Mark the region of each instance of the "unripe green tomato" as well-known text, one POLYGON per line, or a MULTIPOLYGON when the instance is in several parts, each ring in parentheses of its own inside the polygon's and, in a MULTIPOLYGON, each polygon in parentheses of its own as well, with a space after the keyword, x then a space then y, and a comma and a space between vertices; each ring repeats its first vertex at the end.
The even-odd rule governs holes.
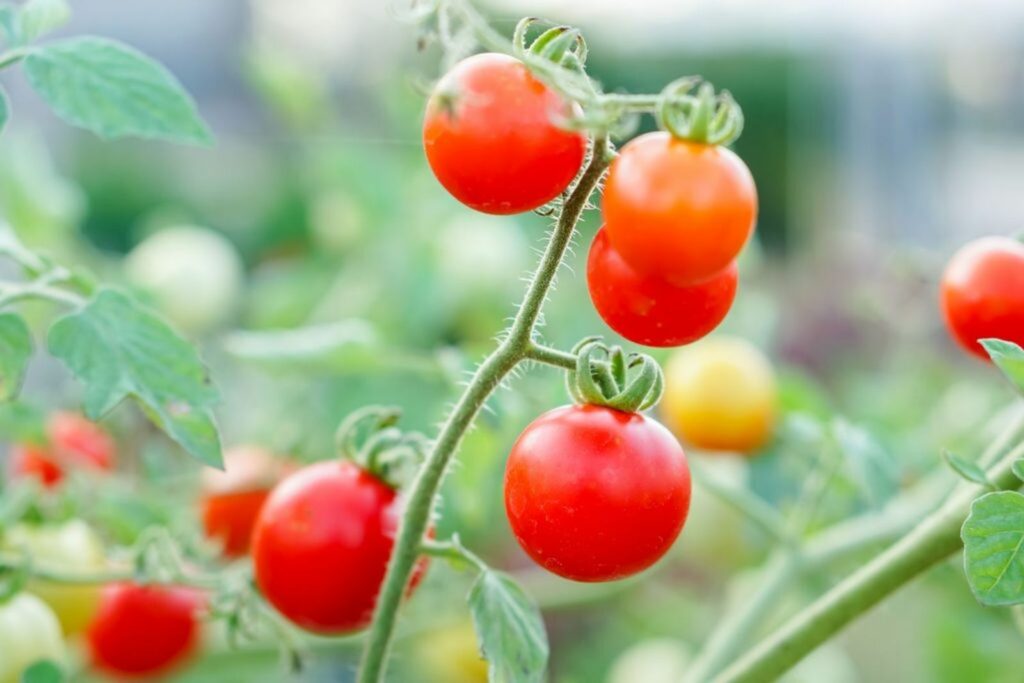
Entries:
POLYGON ((178 226, 164 229, 145 239, 127 257, 125 267, 129 282, 153 297, 155 305, 180 331, 192 335, 202 334, 219 325, 231 316, 238 304, 243 284, 243 264, 233 245, 220 234, 204 228, 192 226, 178 226))
MULTIPOLYGON (((77 573, 84 575, 100 573, 106 566, 103 545, 94 531, 84 521, 75 519, 59 525, 33 525, 19 524, 6 531, 3 538, 4 547, 28 553, 35 567, 71 575, 77 573)), ((25 586, 27 590, 47 603, 56 615, 65 634, 70 636, 83 632, 98 607, 101 585, 57 583, 34 578, 25 586)))
POLYGON ((653 638, 633 645, 618 656, 611 666, 606 683, 680 683, 692 657, 685 643, 666 638, 653 638))
POLYGON ((21 592, 0 604, 0 683, 18 683, 24 670, 36 662, 48 660, 59 666, 65 666, 67 654, 59 622, 51 609, 39 598, 29 593, 21 592))

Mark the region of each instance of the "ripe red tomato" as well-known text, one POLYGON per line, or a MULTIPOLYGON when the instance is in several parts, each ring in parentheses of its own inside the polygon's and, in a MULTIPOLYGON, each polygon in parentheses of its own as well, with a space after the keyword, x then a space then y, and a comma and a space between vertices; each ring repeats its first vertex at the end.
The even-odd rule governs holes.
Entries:
POLYGON ((207 537, 221 544, 224 554, 229 557, 240 557, 248 552, 253 529, 260 510, 274 485, 293 469, 288 462, 259 447, 242 445, 226 450, 224 454, 225 470, 204 469, 201 483, 202 492, 201 511, 204 529, 207 537))
POLYGON ((511 214, 533 210, 552 200, 565 190, 580 168, 585 154, 586 138, 581 132, 567 130, 560 125, 574 111, 563 98, 533 76, 522 62, 507 55, 487 53, 472 56, 456 64, 438 83, 428 103, 423 129, 423 141, 428 162, 438 180, 457 200, 478 211, 494 214, 511 214))
MULTIPOLYGON (((369 624, 390 556, 400 514, 396 490, 349 461, 326 461, 307 466, 284 479, 271 493, 259 515, 253 537, 252 553, 257 584, 268 601, 292 622, 310 631, 326 634, 337 634, 357 630, 369 624)), ((422 561, 414 575, 412 586, 417 583, 426 565, 422 561)))
POLYGON ((47 445, 21 444, 13 446, 10 456, 9 470, 12 477, 27 476, 37 477, 46 487, 54 486, 61 482, 67 468, 105 471, 114 469, 116 456, 116 446, 109 434, 99 425, 88 420, 79 414, 70 412, 56 412, 50 416, 47 425, 47 445))
POLYGON ((98 669, 117 676, 149 678, 165 673, 184 662, 196 647, 200 631, 198 613, 202 606, 202 598, 196 591, 187 588, 118 583, 105 586, 99 608, 87 632, 88 644, 93 664, 98 669))
POLYGON ((684 450, 666 428, 646 416, 593 405, 559 407, 537 418, 518 438, 508 459, 505 478, 505 507, 513 532, 524 550, 545 569, 568 579, 591 582, 620 579, 646 569, 664 555, 685 525, 691 494, 691 478, 684 450))
POLYGON ((957 342, 970 352, 987 360, 988 355, 977 340, 987 338, 997 338, 1024 346, 1024 244, 1006 237, 985 237, 966 244, 951 259, 943 275, 941 283, 941 304, 947 326, 957 342))
POLYGON ((628 263, 641 272, 660 275, 679 283, 705 280, 726 268, 737 256, 753 231, 757 210, 756 188, 749 170, 740 158, 726 148, 677 139, 665 132, 653 132, 638 137, 626 144, 610 166, 602 202, 602 210, 610 242, 628 263))
POLYGON ((738 279, 738 270, 735 262, 707 280, 691 284, 677 285, 662 277, 641 273, 628 264, 611 245, 606 231, 603 227, 597 234, 590 249, 587 266, 587 278, 590 295, 596 309, 604 321, 621 336, 635 343, 655 347, 679 346, 696 341, 716 328, 726 316, 735 297, 738 279))

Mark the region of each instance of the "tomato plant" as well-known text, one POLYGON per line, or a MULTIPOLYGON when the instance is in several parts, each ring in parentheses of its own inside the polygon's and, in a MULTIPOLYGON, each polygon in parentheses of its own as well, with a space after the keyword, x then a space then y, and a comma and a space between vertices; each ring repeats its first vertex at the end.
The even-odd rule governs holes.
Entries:
POLYGON ((662 411, 667 423, 688 443, 700 449, 734 451, 749 453, 755 451, 770 439, 775 425, 778 401, 775 374, 771 364, 756 347, 739 338, 718 337, 676 352, 665 367, 666 383, 662 411))
POLYGON ((658 275, 647 275, 631 267, 611 245, 605 229, 600 229, 592 243, 587 264, 587 280, 591 298, 597 311, 610 327, 625 338, 639 344, 656 347, 678 346, 690 343, 708 334, 726 317, 736 293, 738 274, 735 262, 705 281, 678 285, 658 275))
POLYGON ((952 336, 963 348, 986 360, 990 357, 978 341, 982 338, 995 338, 1024 345, 1024 244, 1014 239, 999 237, 986 237, 968 243, 952 257, 942 277, 941 286, 941 304, 946 323, 952 336))
POLYGON ((27 593, 19 593, 0 602, 0 671, 0 683, 20 683, 22 671, 38 661, 50 661, 58 665, 64 665, 67 655, 59 624, 51 609, 37 597, 27 593))
POLYGON ((585 135, 567 129, 573 110, 569 103, 533 75, 521 61, 504 54, 485 53, 462 60, 439 81, 429 102, 423 128, 423 142, 428 162, 441 184, 458 200, 479 211, 495 214, 519 213, 538 208, 561 194, 576 175, 582 163, 586 146, 585 135))
POLYGON ((185 662, 198 643, 200 630, 198 616, 202 601, 195 591, 187 588, 137 585, 133 583, 121 583, 105 586, 100 606, 88 629, 87 636, 90 658, 95 667, 114 676, 129 677, 151 677, 166 673, 185 662))
POLYGON ((682 284, 705 280, 725 268, 735 259, 753 231, 757 210, 757 194, 751 174, 740 158, 723 147, 677 139, 665 131, 642 135, 626 144, 610 167, 602 200, 602 212, 609 241, 624 260, 641 272, 655 275, 682 284))
POLYGON ((13 450, 9 462, 9 470, 12 477, 29 476, 37 478, 46 486, 54 486, 63 480, 68 468, 75 470, 109 471, 115 467, 116 447, 113 440, 103 427, 88 420, 79 414, 68 412, 54 412, 47 422, 47 442, 43 445, 26 443, 17 445, 13 450))
POLYGON ((578 581, 603 581, 620 579, 646 569, 663 556, 683 528, 690 502, 690 474, 682 448, 664 427, 644 416, 598 406, 585 405, 560 407, 534 420, 515 443, 508 459, 505 482, 505 507, 514 533, 529 556, 551 572, 578 581))

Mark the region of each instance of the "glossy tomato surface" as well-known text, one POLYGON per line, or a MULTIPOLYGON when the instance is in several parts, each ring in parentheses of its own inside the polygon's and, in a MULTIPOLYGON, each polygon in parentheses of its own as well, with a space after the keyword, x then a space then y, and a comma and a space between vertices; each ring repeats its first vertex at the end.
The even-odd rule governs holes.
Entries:
POLYGON ((149 679, 165 673, 186 661, 197 645, 200 633, 198 613, 202 605, 201 596, 192 589, 128 583, 110 584, 104 588, 100 606, 90 626, 87 634, 92 663, 98 669, 115 676, 149 679))
POLYGON ((591 300, 602 319, 621 336, 635 343, 655 347, 672 347, 690 343, 708 334, 719 325, 728 313, 736 294, 738 279, 738 271, 735 261, 719 273, 706 280, 690 284, 677 285, 659 276, 641 273, 627 263, 610 244, 606 231, 603 227, 597 234, 590 249, 587 266, 587 279, 591 300))
POLYGON ((603 217, 610 242, 627 262, 641 272, 658 275, 678 283, 703 281, 723 270, 736 258, 753 231, 757 212, 757 196, 753 178, 742 160, 726 148, 679 140, 664 132, 654 132, 639 136, 625 145, 610 166, 602 201, 603 217))
POLYGON ((997 338, 1024 346, 1024 244, 1012 239, 1003 237, 986 237, 968 243, 952 257, 943 275, 941 285, 941 306, 948 329, 954 338, 963 348, 984 359, 990 358, 977 340, 987 338, 997 338))
POLYGON ((640 414, 626 413, 599 406, 564 406, 545 413, 528 426, 515 443, 505 468, 505 508, 514 534, 525 551, 542 567, 565 578, 580 581, 605 581, 623 578, 648 568, 666 553, 681 531, 687 516, 691 493, 690 473, 684 451, 670 432, 655 421, 640 414))
POLYGON ((570 105, 551 89, 532 76, 520 61, 508 55, 486 53, 472 56, 456 64, 438 83, 428 103, 423 129, 423 142, 429 164, 438 180, 456 199, 476 210, 493 214, 512 214, 533 210, 552 200, 565 190, 581 166, 586 148, 586 137, 580 132, 566 130, 563 125, 572 112, 570 105))
MULTIPOLYGON (((257 582, 265 597, 289 620, 310 631, 327 634, 337 634, 358 630, 369 623, 391 552, 400 514, 395 490, 349 461, 326 461, 307 466, 286 478, 274 489, 261 510, 253 537, 252 554, 257 582)), ((421 564, 414 576, 414 586, 425 565, 421 564)))
POLYGON ((76 413, 68 412, 57 412, 49 417, 46 428, 47 444, 19 444, 12 447, 8 468, 12 477, 28 476, 35 477, 48 487, 57 485, 62 481, 68 468, 98 471, 113 470, 116 460, 116 447, 113 440, 103 427, 76 413))
POLYGON ((726 336, 715 336, 674 352, 665 367, 665 388, 660 408, 667 423, 686 443, 701 449, 749 454, 763 446, 772 436, 777 416, 778 390, 774 369, 765 355, 755 346, 743 339, 726 336))

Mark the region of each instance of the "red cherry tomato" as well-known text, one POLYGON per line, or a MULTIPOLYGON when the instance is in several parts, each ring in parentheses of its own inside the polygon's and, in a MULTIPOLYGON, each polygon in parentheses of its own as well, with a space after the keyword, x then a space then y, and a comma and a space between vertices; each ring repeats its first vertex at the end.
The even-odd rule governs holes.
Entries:
POLYGON ((678 283, 704 281, 726 268, 737 256, 753 231, 757 210, 757 196, 753 178, 742 160, 726 148, 680 140, 664 132, 653 132, 638 137, 626 144, 610 167, 602 201, 602 209, 609 240, 628 263, 641 272, 660 275, 678 283))
POLYGON ((239 557, 245 555, 248 551, 252 534, 260 509, 275 484, 294 469, 290 463, 259 447, 242 445, 226 450, 224 454, 225 471, 208 468, 203 471, 201 485, 202 491, 201 512, 205 532, 208 537, 221 544, 224 554, 229 557, 239 557))
POLYGON ((184 662, 197 646, 200 629, 198 613, 202 606, 202 598, 195 590, 180 587, 146 586, 131 583, 108 584, 104 589, 99 608, 90 625, 87 636, 92 662, 96 668, 116 676, 127 677, 150 678, 167 672, 184 662))
MULTIPOLYGON (((253 538, 252 553, 257 584, 270 603, 295 624, 316 633, 337 634, 358 630, 369 623, 391 553, 400 513, 395 489, 348 461, 326 461, 307 466, 286 478, 271 492, 258 518, 253 538)), ((422 562, 414 574, 412 586, 417 583, 426 566, 422 562)))
POLYGON ((708 334, 720 324, 730 309, 737 289, 738 271, 735 262, 707 280, 698 283, 677 285, 659 276, 643 274, 628 264, 609 243, 606 229, 601 228, 595 237, 589 253, 587 268, 587 281, 592 302, 603 320, 620 335, 635 343, 655 347, 679 346, 693 342, 708 334))
POLYGON ((664 555, 681 531, 687 516, 691 493, 691 478, 683 449, 667 429, 648 417, 592 405, 560 407, 543 415, 528 426, 515 443, 508 459, 505 480, 505 508, 514 534, 525 551, 545 569, 568 579, 590 582, 620 579, 646 569, 664 555))
POLYGON ((985 360, 990 358, 977 340, 987 338, 997 338, 1024 346, 1024 244, 1012 239, 1003 237, 985 237, 966 244, 951 259, 943 275, 941 285, 941 304, 947 326, 955 339, 964 348, 985 360))
POLYGON ((478 211, 494 214, 511 214, 533 210, 552 200, 567 188, 582 164, 586 147, 585 135, 560 126, 572 112, 571 106, 555 92, 534 77, 521 61, 507 55, 486 53, 470 57, 456 64, 438 83, 428 103, 423 129, 423 141, 428 162, 438 180, 457 200, 478 211))
POLYGON ((12 477, 35 476, 47 487, 58 485, 63 479, 67 468, 105 471, 114 469, 116 456, 116 447, 112 438, 101 426, 88 420, 79 414, 68 412, 56 412, 50 416, 47 425, 47 442, 46 446, 27 444, 13 446, 10 457, 9 470, 12 477))

